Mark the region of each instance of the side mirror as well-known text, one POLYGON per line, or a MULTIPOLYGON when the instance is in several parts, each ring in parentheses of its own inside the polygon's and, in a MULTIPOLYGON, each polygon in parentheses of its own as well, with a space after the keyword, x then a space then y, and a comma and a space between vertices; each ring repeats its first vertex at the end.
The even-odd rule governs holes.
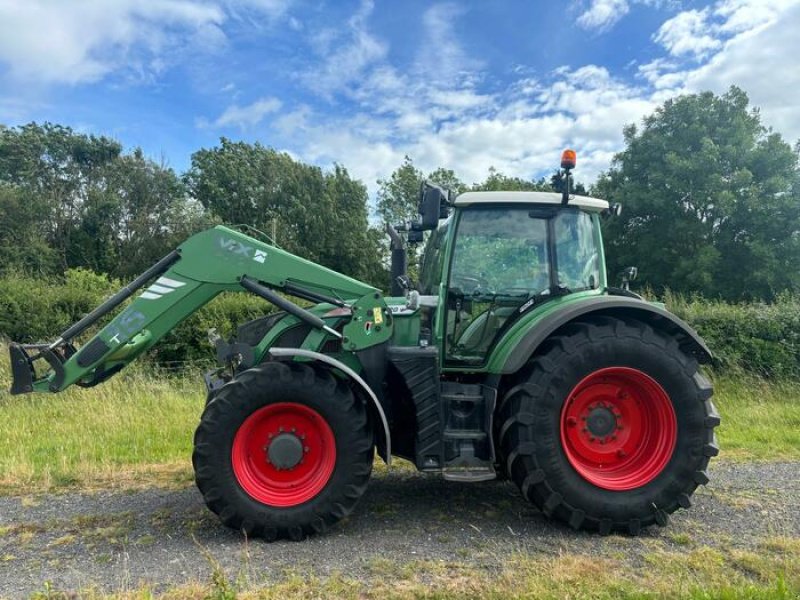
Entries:
POLYGON ((620 272, 619 276, 621 279, 621 286, 623 290, 629 291, 630 287, 630 282, 636 279, 638 275, 638 267, 632 266, 624 269, 620 272))
POLYGON ((608 208, 603 210, 600 215, 605 218, 617 217, 621 214, 622 210, 622 205, 619 203, 610 203, 608 208))
POLYGON ((424 231, 436 229, 446 203, 448 200, 448 194, 441 188, 427 182, 423 182, 420 192, 420 198, 418 211, 421 216, 420 230, 424 231))

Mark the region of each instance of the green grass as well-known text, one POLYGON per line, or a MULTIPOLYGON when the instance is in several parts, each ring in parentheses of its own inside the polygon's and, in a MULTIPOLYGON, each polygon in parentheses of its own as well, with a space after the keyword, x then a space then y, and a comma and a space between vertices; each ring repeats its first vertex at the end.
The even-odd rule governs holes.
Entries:
MULTIPOLYGON (((64 393, 11 396, 5 391, 11 386, 6 347, 0 346, 0 493, 24 494, 69 487, 137 487, 145 485, 182 484, 191 480, 190 460, 192 437, 203 407, 204 393, 200 372, 183 378, 156 376, 142 367, 122 374, 92 389, 71 388, 64 393)), ((718 431, 723 458, 727 460, 800 460, 800 386, 795 382, 768 382, 750 377, 721 376, 716 378, 715 402, 724 420, 718 431)))
POLYGON ((120 375, 100 386, 90 389, 72 388, 58 395, 45 394, 10 396, 6 391, 10 384, 5 348, 0 348, 3 353, 0 367, 0 492, 20 494, 69 487, 136 487, 153 483, 164 484, 186 482, 191 478, 190 463, 192 437, 204 403, 203 387, 199 376, 193 379, 156 377, 140 370, 120 375))
MULTIPOLYGON (((451 560, 417 560, 405 562, 398 558, 373 559, 367 566, 367 573, 359 578, 336 573, 324 578, 298 568, 273 581, 266 581, 245 564, 238 573, 226 573, 212 556, 208 556, 208 574, 205 580, 165 590, 159 588, 158 597, 184 599, 299 600, 309 598, 338 598, 354 600, 386 599, 409 600, 413 599, 452 600, 472 598, 503 599, 510 598, 590 600, 688 599, 693 600, 787 600, 797 598, 800 591, 800 547, 795 539, 767 538, 756 553, 732 549, 722 551, 705 546, 681 551, 654 550, 642 556, 642 564, 633 567, 627 559, 569 553, 548 557, 498 549, 490 561, 500 567, 483 567, 451 560)), ((126 600, 152 598, 157 595, 152 589, 145 587, 108 597, 99 591, 85 590, 80 597, 126 600)), ((48 589, 38 597, 58 598, 56 590, 48 589)))
POLYGON ((729 459, 754 460, 795 460, 800 458, 800 383, 793 381, 768 382, 751 376, 744 375, 739 377, 725 376, 715 378, 715 392, 714 401, 722 417, 722 423, 717 431, 724 458, 729 459))

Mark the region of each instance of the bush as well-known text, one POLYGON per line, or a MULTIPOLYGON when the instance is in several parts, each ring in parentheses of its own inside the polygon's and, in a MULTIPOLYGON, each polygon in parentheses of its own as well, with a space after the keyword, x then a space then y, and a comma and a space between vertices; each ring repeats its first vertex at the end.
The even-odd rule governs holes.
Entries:
POLYGON ((214 352, 208 341, 208 330, 215 327, 219 334, 226 339, 235 332, 236 327, 245 322, 275 311, 275 307, 262 299, 246 293, 224 293, 196 312, 170 332, 152 349, 151 356, 163 366, 179 368, 184 361, 214 360, 214 352))
POLYGON ((800 297, 785 295, 779 296, 774 303, 731 304, 720 301, 712 301, 696 297, 688 299, 678 295, 667 293, 664 299, 668 309, 689 323, 705 340, 715 356, 715 367, 730 372, 743 371, 771 378, 800 378, 800 297))
MULTIPOLYGON (((800 297, 781 296, 772 304, 735 304, 681 296, 668 293, 663 299, 668 308, 695 328, 706 341, 715 355, 715 368, 728 372, 747 372, 770 378, 800 378, 800 297)), ((13 274, 0 280, 0 336, 22 342, 51 340, 121 287, 120 282, 84 269, 68 270, 62 280, 52 280, 13 274)), ((221 295, 188 318, 160 341, 148 356, 163 367, 179 369, 187 362, 213 361, 214 353, 207 340, 208 328, 216 328, 221 336, 228 338, 239 324, 273 311, 274 307, 257 297, 241 293, 228 293, 221 295)), ((85 340, 96 328, 83 336, 85 340)))
MULTIPOLYGON (((13 274, 0 280, 0 336, 14 341, 28 343, 53 340, 69 326, 91 311, 122 286, 122 282, 82 269, 67 270, 64 279, 56 280, 13 274)), ((188 318, 160 341, 148 356, 163 366, 175 366, 188 361, 213 360, 214 354, 207 340, 207 330, 214 326, 222 336, 229 336, 238 324, 273 311, 273 307, 262 299, 246 294, 227 293, 221 295, 188 318)), ((80 337, 83 341, 96 332, 108 318, 80 337)))
POLYGON ((63 280, 55 280, 12 273, 0 280, 0 334, 14 341, 28 343, 52 340, 70 325, 92 310, 121 286, 120 282, 81 268, 67 271, 63 280))

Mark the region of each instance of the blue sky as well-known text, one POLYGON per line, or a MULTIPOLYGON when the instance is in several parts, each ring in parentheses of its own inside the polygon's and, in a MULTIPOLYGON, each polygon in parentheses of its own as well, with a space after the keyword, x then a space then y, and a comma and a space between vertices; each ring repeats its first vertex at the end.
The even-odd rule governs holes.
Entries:
POLYGON ((325 168, 338 161, 375 191, 375 179, 388 176, 408 153, 422 169, 451 168, 467 183, 482 180, 492 166, 509 175, 533 178, 553 170, 563 146, 578 149, 580 180, 592 181, 622 146, 622 126, 637 121, 670 96, 708 89, 723 93, 733 83, 746 89, 765 121, 792 142, 800 138, 800 0, 719 0, 710 2, 667 0, 605 0, 480 2, 243 0, 0 0, 0 122, 9 125, 46 120, 117 138, 128 148, 136 146, 180 171, 188 167, 192 151, 216 144, 220 136, 263 143, 325 168))

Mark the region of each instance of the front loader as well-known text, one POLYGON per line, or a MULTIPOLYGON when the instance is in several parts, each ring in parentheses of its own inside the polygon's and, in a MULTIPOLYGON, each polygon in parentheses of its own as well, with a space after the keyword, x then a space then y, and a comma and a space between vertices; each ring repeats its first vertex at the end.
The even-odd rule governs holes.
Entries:
POLYGON ((710 350, 689 326, 657 304, 607 283, 600 225, 620 208, 603 200, 570 194, 569 187, 575 154, 568 150, 562 159, 563 192, 469 192, 456 196, 426 184, 420 195, 420 221, 387 228, 392 239, 392 295, 222 225, 193 236, 51 343, 10 346, 14 393, 58 392, 72 385, 93 386, 114 375, 190 315, 222 292, 249 292, 280 309, 242 325, 228 341, 210 332, 220 366, 205 376, 209 397, 194 438, 193 462, 198 486, 208 506, 227 525, 252 536, 299 539, 326 529, 350 513, 367 486, 375 451, 389 464, 393 455, 411 460, 419 470, 464 483, 509 477, 541 511, 578 529, 635 533, 652 524, 666 525, 669 513, 688 507, 695 488, 707 482, 706 466, 718 450, 713 432, 720 420, 711 401, 712 387, 697 366, 711 360, 710 350), (418 283, 405 274, 404 240, 417 243, 429 231, 418 283), (125 308, 79 349, 74 339, 135 294, 125 308), (287 296, 313 303, 305 309, 287 296))

